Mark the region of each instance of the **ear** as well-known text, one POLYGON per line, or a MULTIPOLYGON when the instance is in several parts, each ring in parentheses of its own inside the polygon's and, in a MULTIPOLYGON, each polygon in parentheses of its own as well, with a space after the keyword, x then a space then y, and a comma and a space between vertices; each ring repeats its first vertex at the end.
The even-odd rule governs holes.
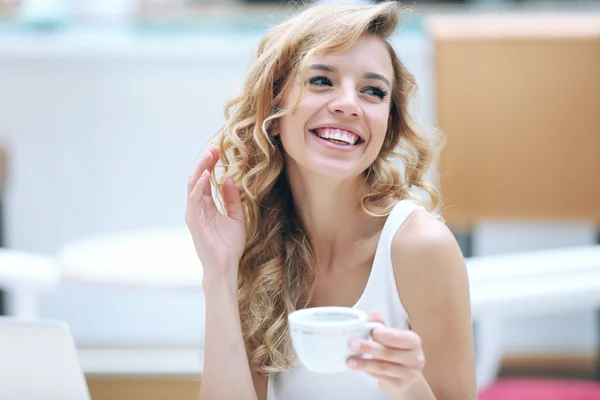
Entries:
POLYGON ((278 136, 280 133, 280 126, 279 119, 274 119, 276 120, 272 121, 271 128, 271 136, 274 137, 278 136))

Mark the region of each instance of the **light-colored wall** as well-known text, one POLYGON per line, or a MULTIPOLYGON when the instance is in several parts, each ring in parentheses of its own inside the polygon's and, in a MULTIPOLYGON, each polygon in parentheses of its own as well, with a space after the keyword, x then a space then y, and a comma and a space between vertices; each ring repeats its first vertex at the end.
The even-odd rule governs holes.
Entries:
MULTIPOLYGON (((0 139, 10 150, 9 183, 6 194, 6 233, 8 245, 17 249, 54 253, 65 242, 89 234, 150 227, 182 225, 185 202, 185 185, 197 153, 206 141, 223 123, 222 106, 240 84, 249 63, 257 37, 205 37, 181 39, 75 35, 48 40, 3 37, 0 44, 0 139)), ((44 317, 65 319, 69 323, 78 342, 89 344, 192 344, 201 339, 203 298, 200 294, 168 293, 66 284, 59 291, 44 298, 43 313, 44 317)), ((566 353, 594 351, 594 313, 582 312, 537 320, 513 322, 506 326, 508 351, 566 353)), ((476 228, 475 254, 486 254, 594 242, 594 227, 587 224, 556 224, 500 223, 486 222, 476 228)), ((420 37, 408 35, 394 42, 405 63, 416 75, 421 87, 418 108, 419 119, 430 126, 434 121, 432 69, 430 45, 420 37)))

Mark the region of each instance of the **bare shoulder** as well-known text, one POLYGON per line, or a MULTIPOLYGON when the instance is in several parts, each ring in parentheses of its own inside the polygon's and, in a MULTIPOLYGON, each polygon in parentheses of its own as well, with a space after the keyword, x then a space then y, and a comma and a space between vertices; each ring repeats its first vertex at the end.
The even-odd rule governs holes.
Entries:
POLYGON ((425 211, 419 210, 413 212, 394 236, 392 243, 392 262, 400 298, 405 309, 409 316, 412 330, 420 336, 426 361, 423 375, 437 398, 450 399, 476 399, 475 369, 474 364, 474 347, 472 334, 469 281, 464 259, 452 232, 444 223, 434 218, 425 211))
MULTIPOLYGON (((404 224, 395 234, 392 243, 392 262, 402 299, 408 307, 414 308, 412 302, 420 305, 424 304, 418 300, 423 296, 427 296, 431 299, 432 293, 445 294, 450 295, 451 293, 468 295, 468 278, 463 256, 457 242, 449 228, 441 221, 422 210, 416 210, 409 217, 404 224)), ((426 302, 433 306, 436 302, 426 302)))
POLYGON ((425 211, 418 209, 409 216, 404 224, 396 233, 393 240, 392 251, 394 258, 405 259, 405 257, 417 257, 456 256, 463 258, 457 243, 450 229, 441 221, 435 218, 425 211))

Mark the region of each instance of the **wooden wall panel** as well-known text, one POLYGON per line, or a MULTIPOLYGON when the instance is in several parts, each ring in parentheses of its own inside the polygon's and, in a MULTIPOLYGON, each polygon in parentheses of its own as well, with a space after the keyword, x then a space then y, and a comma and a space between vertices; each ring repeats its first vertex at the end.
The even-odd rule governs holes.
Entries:
POLYGON ((430 21, 429 27, 434 38, 438 121, 448 140, 440 162, 440 182, 450 222, 468 222, 478 218, 593 219, 600 222, 600 16, 576 16, 564 17, 554 24, 543 16, 504 16, 439 17, 430 21))

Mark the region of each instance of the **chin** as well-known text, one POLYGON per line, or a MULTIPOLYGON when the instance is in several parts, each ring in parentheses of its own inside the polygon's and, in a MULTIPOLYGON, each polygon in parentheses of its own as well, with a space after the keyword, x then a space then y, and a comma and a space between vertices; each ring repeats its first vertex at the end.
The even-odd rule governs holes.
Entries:
POLYGON ((348 161, 333 160, 329 159, 330 160, 312 160, 306 163, 305 167, 313 173, 322 177, 329 178, 337 181, 352 180, 362 176, 367 167, 363 167, 357 163, 348 162, 348 161))

